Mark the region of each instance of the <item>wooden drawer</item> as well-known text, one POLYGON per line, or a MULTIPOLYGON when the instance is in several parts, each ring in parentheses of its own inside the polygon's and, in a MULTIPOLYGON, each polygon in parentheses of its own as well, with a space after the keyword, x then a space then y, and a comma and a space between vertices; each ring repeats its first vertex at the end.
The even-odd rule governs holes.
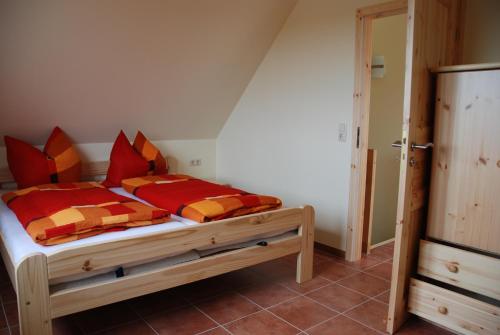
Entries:
POLYGON ((487 296, 500 301, 500 259, 479 254, 447 246, 437 243, 421 240, 418 269, 418 273, 424 276, 487 296))
POLYGON ((500 334, 500 308, 466 296, 416 279, 412 279, 410 285, 409 299, 408 308, 409 312, 429 320, 461 334, 469 334, 496 335, 500 334))

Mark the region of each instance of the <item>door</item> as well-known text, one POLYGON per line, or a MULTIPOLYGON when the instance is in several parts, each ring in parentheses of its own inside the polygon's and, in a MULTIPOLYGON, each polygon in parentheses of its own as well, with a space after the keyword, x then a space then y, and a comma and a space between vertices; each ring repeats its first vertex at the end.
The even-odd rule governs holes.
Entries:
POLYGON ((409 282, 416 269, 416 261, 418 242, 425 228, 430 180, 431 152, 422 148, 424 144, 431 143, 433 138, 434 96, 435 84, 430 70, 434 67, 457 64, 461 52, 459 22, 462 2, 457 0, 408 0, 408 21, 404 104, 400 175, 394 256, 387 330, 393 334, 408 318, 407 305, 409 282))
POLYGON ((429 211, 427 226, 427 237, 486 251, 500 255, 500 211, 498 207, 498 196, 500 188, 500 145, 498 125, 500 125, 500 101, 497 97, 500 84, 500 70, 485 70, 447 73, 439 74, 436 101, 436 112, 434 136, 435 150, 433 154, 429 211))

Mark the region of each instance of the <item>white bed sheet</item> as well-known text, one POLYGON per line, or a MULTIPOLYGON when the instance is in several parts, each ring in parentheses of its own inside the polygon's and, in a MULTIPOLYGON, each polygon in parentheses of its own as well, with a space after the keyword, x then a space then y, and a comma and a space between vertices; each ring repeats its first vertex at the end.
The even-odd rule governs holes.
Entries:
MULTIPOLYGON (((91 237, 58 245, 50 246, 43 246, 34 242, 22 226, 13 212, 0 199, 0 233, 7 249, 9 251, 12 263, 15 265, 19 264, 24 258, 36 253, 42 253, 48 256, 64 250, 73 248, 77 246, 85 246, 99 244, 107 242, 138 237, 142 237, 161 232, 165 232, 193 225, 200 224, 199 223, 180 217, 172 215, 171 221, 166 223, 142 227, 137 227, 123 231, 106 233, 91 237)), ((134 199, 146 203, 148 203, 128 193, 123 188, 111 188, 110 190, 114 192, 134 199)))

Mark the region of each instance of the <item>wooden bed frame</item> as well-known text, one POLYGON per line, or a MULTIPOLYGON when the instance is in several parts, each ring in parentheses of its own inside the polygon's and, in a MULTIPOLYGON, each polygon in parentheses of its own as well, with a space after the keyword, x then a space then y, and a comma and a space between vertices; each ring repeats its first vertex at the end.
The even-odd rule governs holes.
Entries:
MULTIPOLYGON (((75 247, 47 256, 41 253, 31 255, 14 265, 1 237, 0 251, 17 296, 20 331, 25 335, 35 334, 39 335, 52 334, 52 319, 85 310, 147 294, 207 278, 292 254, 298 253, 296 279, 299 284, 311 279, 313 271, 314 211, 310 205, 297 208, 287 208, 202 224, 196 226, 158 233, 154 233, 145 237, 131 238, 98 244, 75 247), (55 290, 49 286, 49 280, 120 266, 125 263, 140 262, 162 257, 176 252, 180 253, 209 246, 229 243, 254 236, 293 229, 298 229, 298 234, 269 242, 266 246, 253 246, 226 252, 171 266, 153 269, 140 273, 93 283, 85 282, 80 286, 55 290)), ((84 165, 83 174, 86 178, 106 174, 108 162, 92 162, 84 165)), ((0 169, 0 184, 13 181, 8 169, 0 169)))

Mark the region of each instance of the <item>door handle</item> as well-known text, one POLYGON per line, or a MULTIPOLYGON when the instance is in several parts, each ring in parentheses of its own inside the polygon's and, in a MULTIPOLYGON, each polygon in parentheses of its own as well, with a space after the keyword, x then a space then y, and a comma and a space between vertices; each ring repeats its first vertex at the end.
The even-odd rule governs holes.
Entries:
POLYGON ((425 144, 420 144, 412 143, 411 146, 411 150, 414 151, 416 149, 420 149, 424 150, 435 147, 434 146, 434 144, 429 142, 425 144))
POLYGON ((402 146, 402 142, 399 140, 396 141, 391 144, 392 147, 397 148, 401 148, 402 146))
MULTIPOLYGON (((429 143, 424 144, 420 144, 412 143, 411 146, 411 150, 413 151, 416 149, 420 149, 425 150, 429 148, 433 148, 434 146, 434 144, 429 142, 429 143)), ((399 139, 391 144, 392 147, 396 148, 400 148, 402 147, 402 143, 399 139)))

